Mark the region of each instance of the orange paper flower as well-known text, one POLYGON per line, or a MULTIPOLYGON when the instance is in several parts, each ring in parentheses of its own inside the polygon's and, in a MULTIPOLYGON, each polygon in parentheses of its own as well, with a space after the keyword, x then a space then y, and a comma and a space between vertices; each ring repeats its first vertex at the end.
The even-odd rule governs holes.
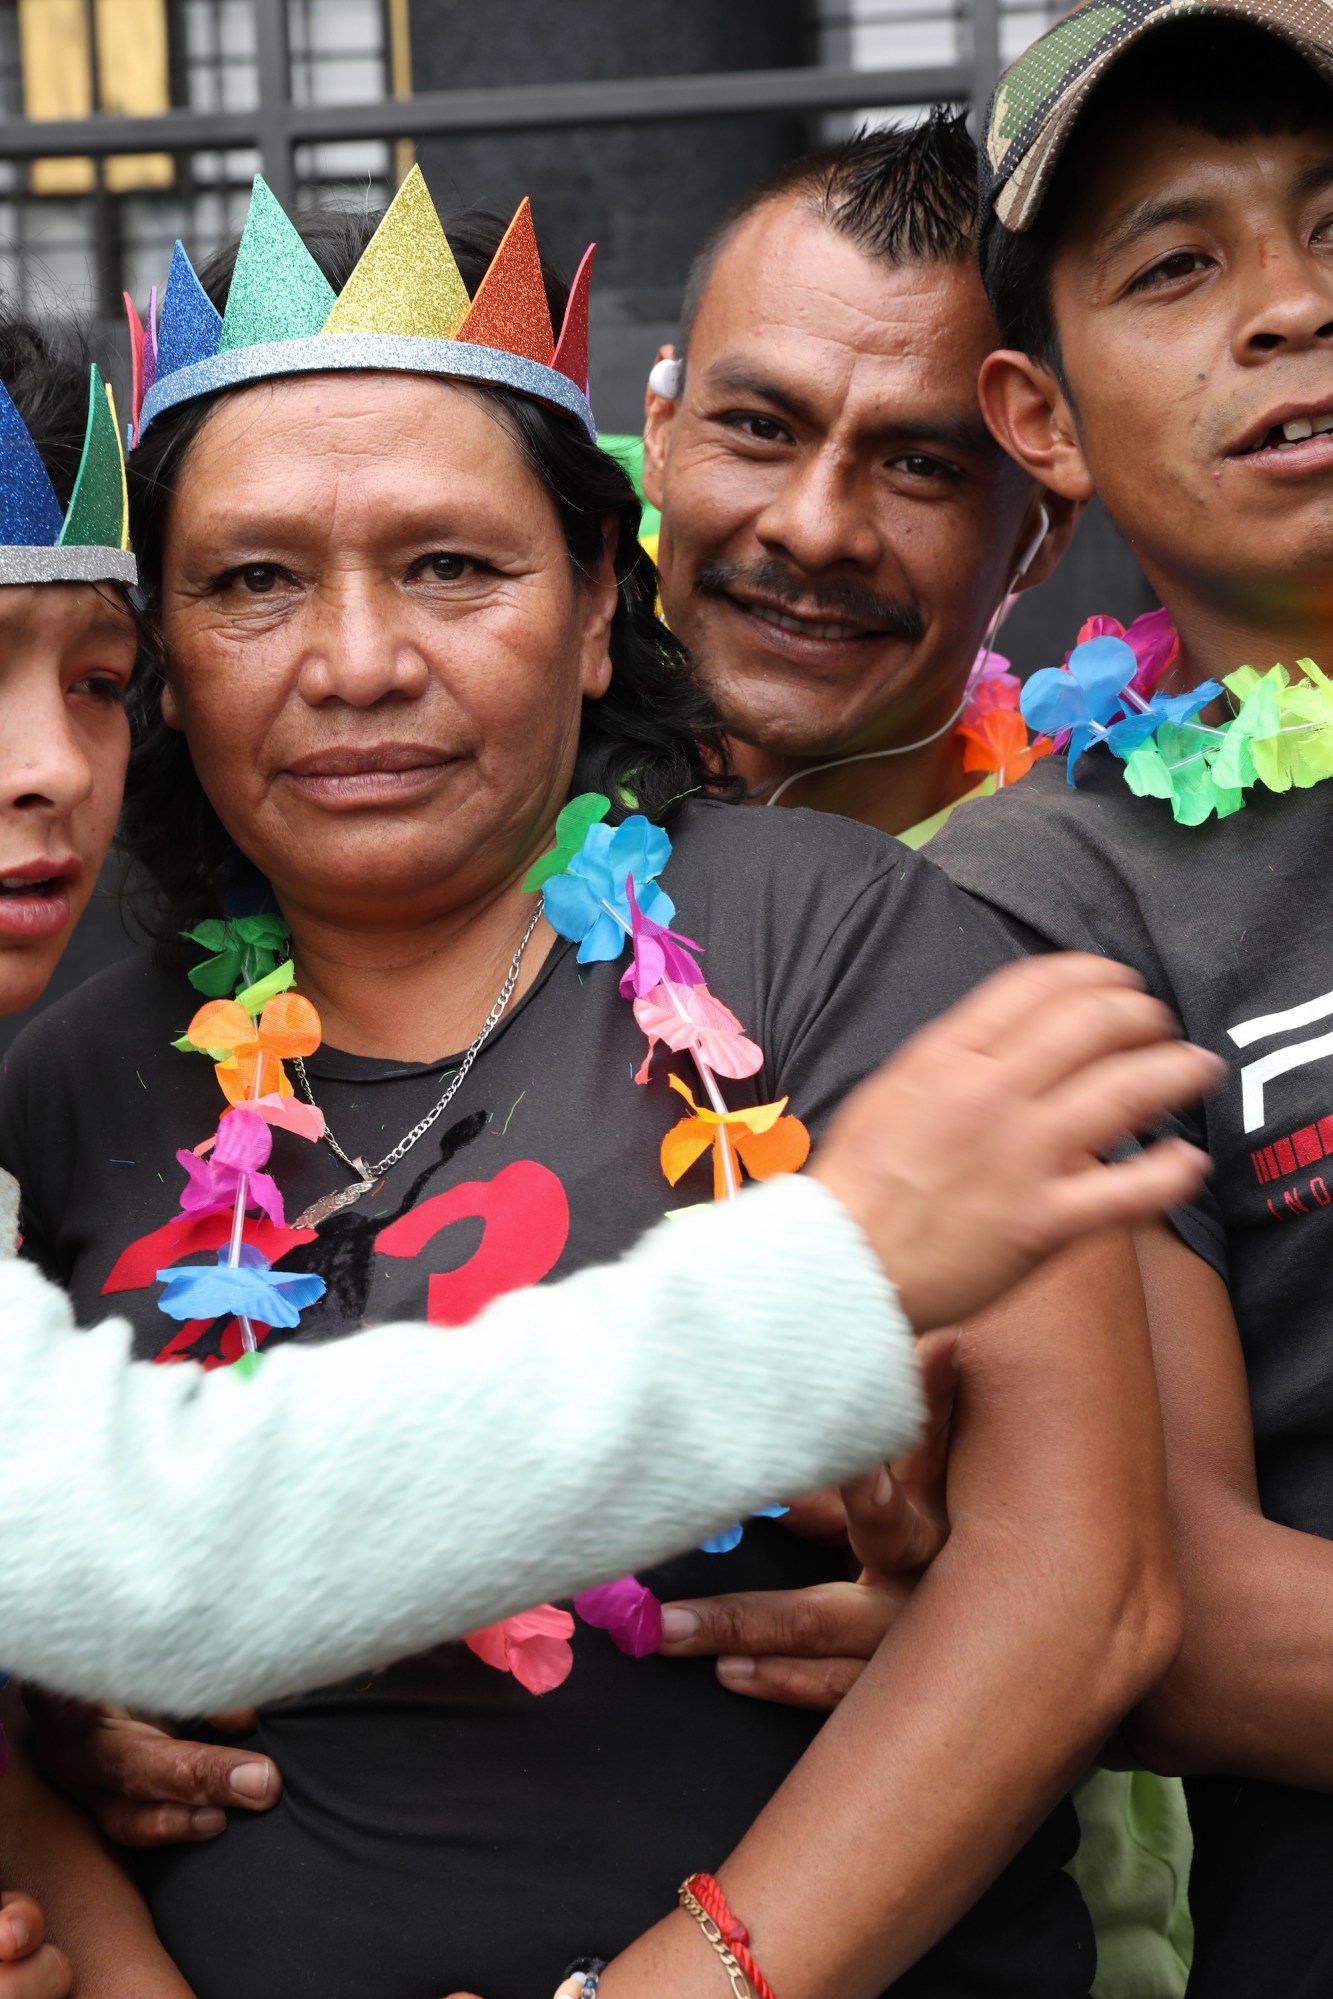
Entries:
POLYGON ((688 1087, 674 1074, 667 1080, 689 1105, 692 1115, 678 1122, 663 1138, 660 1161, 669 1183, 674 1186, 709 1147, 713 1149, 715 1199, 724 1198, 727 1192, 722 1151, 724 1127, 727 1141, 751 1178, 763 1180, 800 1169, 810 1150, 809 1134, 799 1118, 783 1114, 788 1100, 721 1113, 697 1105, 688 1087))
POLYGON ((1012 784, 1025 775, 1035 761, 1052 753, 1051 738, 1038 736, 1030 740, 1026 723, 1016 708, 996 706, 987 713, 964 720, 956 732, 968 740, 962 767, 967 771, 995 771, 1003 784, 1012 784))
POLYGON ((282 1065, 285 1060, 313 1053, 321 1041, 321 1024, 313 1004, 299 994, 289 991, 277 994, 266 1003, 257 1023, 236 1000, 220 999, 207 1002, 192 1018, 186 1037, 196 1047, 215 1054, 215 1073, 226 1098, 234 1105, 271 1094, 292 1095, 293 1091, 282 1065))

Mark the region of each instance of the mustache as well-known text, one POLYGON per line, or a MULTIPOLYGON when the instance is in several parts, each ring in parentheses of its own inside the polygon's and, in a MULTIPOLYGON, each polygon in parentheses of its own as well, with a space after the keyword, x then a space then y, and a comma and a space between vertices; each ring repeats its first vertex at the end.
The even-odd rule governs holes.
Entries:
POLYGON ((703 596, 731 594, 739 584, 769 599, 860 626, 877 628, 907 643, 918 643, 925 634, 925 623, 919 608, 908 600, 883 596, 852 580, 840 579, 815 587, 784 565, 770 558, 756 564, 717 562, 702 565, 694 580, 694 592, 703 596))

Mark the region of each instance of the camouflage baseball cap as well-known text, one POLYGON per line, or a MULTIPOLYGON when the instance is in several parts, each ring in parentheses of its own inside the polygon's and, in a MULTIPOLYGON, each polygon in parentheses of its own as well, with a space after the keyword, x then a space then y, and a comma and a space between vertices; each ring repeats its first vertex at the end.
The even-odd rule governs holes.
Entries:
POLYGON ((997 223, 1015 234, 1028 230, 1038 213, 1055 165, 1091 93, 1117 59, 1142 37, 1163 23, 1184 17, 1226 16, 1249 23, 1284 40, 1313 66, 1326 84, 1333 88, 1333 0, 1146 0, 1083 0, 1026 50, 1001 79, 990 102, 980 167, 983 242, 997 223))

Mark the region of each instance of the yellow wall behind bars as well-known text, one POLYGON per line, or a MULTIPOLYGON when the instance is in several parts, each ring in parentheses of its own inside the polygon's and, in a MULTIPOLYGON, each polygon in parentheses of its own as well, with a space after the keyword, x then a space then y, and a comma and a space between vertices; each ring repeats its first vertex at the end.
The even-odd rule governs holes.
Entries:
MULTIPOLYGON (((167 42, 166 0, 93 0, 101 110, 120 115, 154 115, 170 109, 167 42)), ((85 0, 18 0, 25 115, 33 119, 88 117, 92 109, 92 75, 85 0)), ((104 165, 105 185, 115 191, 168 186, 174 181, 174 163, 167 153, 108 156, 104 165)), ((95 183, 93 160, 84 157, 36 159, 32 164, 30 187, 37 194, 90 192, 95 183)))

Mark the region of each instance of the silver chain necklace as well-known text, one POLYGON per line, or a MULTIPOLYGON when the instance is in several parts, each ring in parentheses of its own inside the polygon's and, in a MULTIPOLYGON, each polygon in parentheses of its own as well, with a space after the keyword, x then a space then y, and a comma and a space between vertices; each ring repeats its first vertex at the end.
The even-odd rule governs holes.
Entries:
MULTIPOLYGON (((350 1206, 378 1189, 387 1173, 439 1119, 463 1083, 484 1043, 502 1018, 519 980, 524 953, 544 913, 544 896, 539 896, 536 910, 512 958, 506 979, 480 1030, 463 1057, 444 1094, 427 1115, 414 1126, 381 1161, 369 1166, 363 1158, 349 1156, 326 1126, 322 1139, 334 1154, 357 1177, 357 1184, 316 1199, 294 1220, 293 1228, 312 1228, 333 1213, 350 1206)), ((315 1101, 302 1058, 297 1055, 293 1064, 304 1099, 314 1107, 315 1101)))

